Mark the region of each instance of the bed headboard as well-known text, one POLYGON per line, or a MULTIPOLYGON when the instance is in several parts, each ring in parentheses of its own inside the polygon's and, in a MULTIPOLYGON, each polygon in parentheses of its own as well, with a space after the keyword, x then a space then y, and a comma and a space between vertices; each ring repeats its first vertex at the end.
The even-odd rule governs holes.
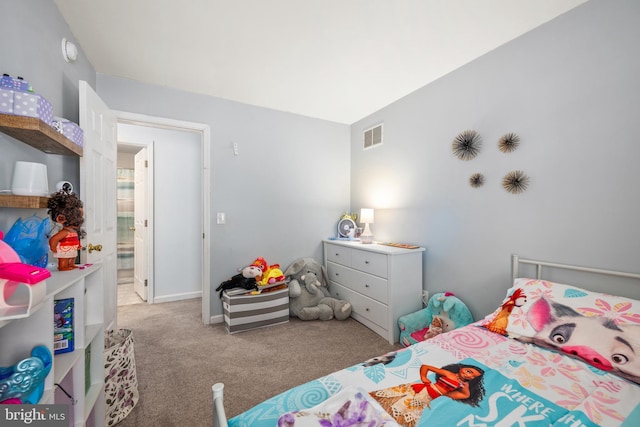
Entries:
POLYGON ((522 258, 517 254, 511 254, 511 266, 512 280, 521 277, 526 277, 544 280, 567 282, 576 282, 580 285, 592 290, 626 296, 631 298, 640 299, 640 286, 638 286, 638 280, 640 280, 640 274, 634 273, 566 264, 522 258), (582 274, 573 280, 567 279, 568 275, 563 273, 570 273, 575 272, 582 274), (531 266, 525 274, 523 271, 525 266, 531 266), (535 273, 531 274, 532 268, 535 268, 535 273), (602 283, 603 277, 607 279, 605 283, 602 283))
POLYGON ((555 268, 567 270, 572 270, 591 273, 638 279, 640 279, 640 274, 623 272, 611 270, 585 267, 567 264, 556 263, 520 258, 520 256, 516 254, 512 254, 512 279, 519 278, 520 264, 528 264, 536 266, 536 279, 542 279, 542 268, 545 267, 555 268))

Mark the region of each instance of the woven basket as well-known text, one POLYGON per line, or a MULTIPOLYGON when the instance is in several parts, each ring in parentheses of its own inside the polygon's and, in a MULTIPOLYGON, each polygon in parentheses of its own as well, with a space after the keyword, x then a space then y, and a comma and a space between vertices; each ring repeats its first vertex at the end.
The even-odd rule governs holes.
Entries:
POLYGON ((134 354, 134 344, 132 330, 121 329, 117 331, 106 331, 105 336, 105 396, 106 400, 105 417, 105 426, 112 426, 118 423, 130 413, 137 403, 139 399, 138 387, 134 354))

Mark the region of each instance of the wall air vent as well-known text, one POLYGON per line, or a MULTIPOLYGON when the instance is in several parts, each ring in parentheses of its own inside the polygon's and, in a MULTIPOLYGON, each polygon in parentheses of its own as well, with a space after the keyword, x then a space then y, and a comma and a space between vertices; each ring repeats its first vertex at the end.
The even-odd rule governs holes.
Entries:
POLYGON ((379 124, 375 126, 368 129, 364 130, 363 135, 363 149, 369 149, 377 146, 382 145, 383 139, 383 124, 379 124))

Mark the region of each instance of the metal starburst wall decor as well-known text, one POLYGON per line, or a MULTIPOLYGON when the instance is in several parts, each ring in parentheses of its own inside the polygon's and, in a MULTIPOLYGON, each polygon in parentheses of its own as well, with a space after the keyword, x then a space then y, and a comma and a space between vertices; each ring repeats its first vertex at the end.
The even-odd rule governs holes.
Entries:
POLYGON ((469 179, 469 183, 471 187, 476 188, 480 187, 484 184, 485 180, 485 178, 483 174, 479 173, 473 173, 469 179))
POLYGON ((505 175, 502 181, 503 188, 508 192, 514 194, 518 194, 524 192, 527 188, 529 184, 529 178, 524 172, 519 170, 515 170, 510 172, 505 175))
POLYGON ((474 130, 465 130, 456 136, 452 143, 452 148, 453 154, 461 160, 470 160, 476 157, 481 146, 481 139, 479 134, 474 130))
POLYGON ((515 151, 518 147, 520 142, 520 138, 516 133, 509 132, 504 135, 499 139, 498 143, 498 147, 501 152, 505 153, 509 153, 515 151))

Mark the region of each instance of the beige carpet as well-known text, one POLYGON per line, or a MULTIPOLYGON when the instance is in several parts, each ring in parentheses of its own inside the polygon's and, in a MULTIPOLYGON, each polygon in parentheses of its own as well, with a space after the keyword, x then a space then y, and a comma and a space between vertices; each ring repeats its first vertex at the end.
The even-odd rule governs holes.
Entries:
POLYGON ((353 319, 342 321, 315 321, 305 322, 292 318, 288 323, 231 335, 226 332, 223 324, 205 325, 201 323, 201 299, 150 305, 145 304, 127 305, 118 308, 118 328, 132 329, 133 333, 138 385, 140 400, 134 409, 118 426, 126 427, 165 426, 211 426, 212 401, 211 386, 217 382, 225 383, 225 409, 229 418, 282 391, 339 369, 345 368, 398 348, 353 319))

